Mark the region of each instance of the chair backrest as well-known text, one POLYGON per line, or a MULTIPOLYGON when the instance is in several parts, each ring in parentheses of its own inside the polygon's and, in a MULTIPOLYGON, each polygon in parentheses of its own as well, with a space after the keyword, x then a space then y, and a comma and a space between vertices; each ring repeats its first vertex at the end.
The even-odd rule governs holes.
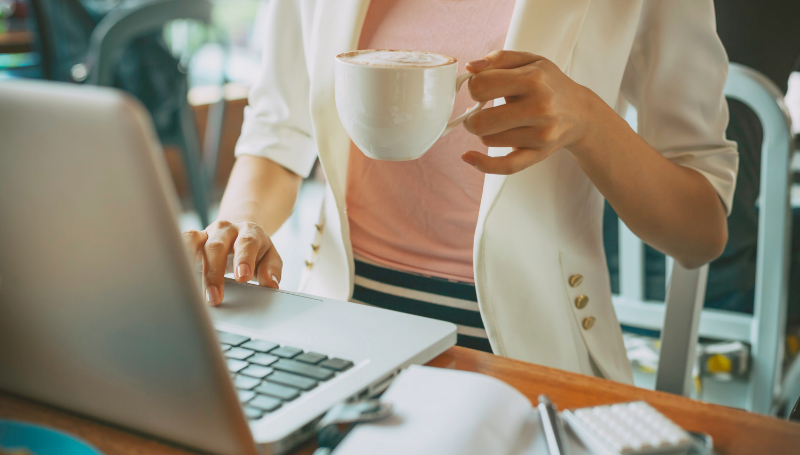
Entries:
POLYGON ((211 20, 212 4, 207 0, 152 0, 131 3, 131 6, 123 6, 114 10, 104 17, 97 26, 91 36, 89 55, 92 60, 89 64, 90 69, 88 82, 95 85, 108 86, 113 84, 114 68, 124 49, 134 38, 162 30, 167 23, 179 19, 192 19, 208 24, 211 20))
POLYGON ((790 167, 793 138, 791 132, 791 120, 783 100, 783 94, 777 86, 765 76, 752 69, 732 63, 725 89, 725 96, 741 101, 755 112, 762 124, 763 136, 759 198, 759 222, 757 247, 755 301, 753 318, 751 326, 751 354, 752 362, 750 384, 747 401, 749 410, 762 413, 771 413, 774 395, 779 383, 783 352, 788 287, 790 214, 790 167))
POLYGON ((779 89, 763 75, 742 65, 731 64, 725 91, 726 97, 740 101, 753 110, 760 120, 764 134, 762 149, 755 311, 752 315, 703 308, 708 266, 688 271, 667 257, 668 286, 665 304, 644 299, 644 244, 620 221, 619 237, 620 294, 614 297, 615 308, 621 324, 661 331, 661 351, 655 389, 685 395, 690 392, 692 370, 698 335, 714 339, 743 341, 751 345, 751 372, 747 404, 749 410, 764 413, 770 412, 775 388, 778 382, 786 309, 786 296, 788 272, 789 182, 789 165, 791 146, 790 121, 779 89))
POLYGON ((73 81, 70 72, 73 65, 79 62, 86 50, 87 42, 92 31, 96 26, 95 17, 77 0, 29 0, 34 12, 42 70, 44 77, 49 80, 66 81, 73 81))
MULTIPOLYGON (((134 40, 143 36, 160 33, 168 23, 177 20, 194 20, 207 24, 211 23, 212 3, 208 0, 136 0, 123 3, 103 17, 91 34, 87 56, 88 75, 86 82, 93 85, 110 86, 114 84, 115 72, 122 59, 123 53, 134 40)), ((187 102, 188 83, 185 77, 181 77, 177 87, 174 92, 177 97, 178 132, 173 131, 165 136, 159 128, 161 143, 177 145, 181 151, 185 170, 196 210, 204 227, 209 224, 209 175, 214 175, 216 159, 211 170, 203 166, 202 154, 193 114, 187 102)), ((217 128, 221 128, 221 121, 217 120, 217 128)))

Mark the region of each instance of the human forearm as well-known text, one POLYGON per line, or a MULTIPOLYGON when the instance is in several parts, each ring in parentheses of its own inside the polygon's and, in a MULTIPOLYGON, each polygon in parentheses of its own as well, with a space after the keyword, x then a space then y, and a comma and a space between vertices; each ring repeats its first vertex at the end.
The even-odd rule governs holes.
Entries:
POLYGON ((468 63, 467 69, 476 75, 469 80, 470 94, 477 102, 505 98, 506 104, 481 110, 470 116, 464 123, 466 129, 480 137, 483 144, 492 147, 512 147, 512 152, 496 157, 468 150, 461 159, 484 173, 514 174, 536 164, 562 149, 569 150, 587 175, 615 209, 621 218, 641 239, 691 268, 704 264, 720 255, 727 240, 727 227, 724 208, 714 188, 703 174, 668 160, 644 141, 595 93, 566 76, 556 65, 541 56, 515 51, 495 51, 480 60, 468 63))
POLYGON ((268 235, 272 235, 290 216, 302 181, 301 177, 268 159, 246 155, 237 158, 221 203, 218 219, 234 222, 252 222, 258 224, 268 235))
POLYGON ((630 229, 646 243, 671 256, 686 267, 697 267, 712 260, 721 254, 727 241, 727 225, 724 207, 713 187, 703 175, 694 170, 669 161, 649 145, 630 128, 628 124, 597 96, 589 91, 586 98, 592 120, 582 140, 568 148, 584 171, 630 229))

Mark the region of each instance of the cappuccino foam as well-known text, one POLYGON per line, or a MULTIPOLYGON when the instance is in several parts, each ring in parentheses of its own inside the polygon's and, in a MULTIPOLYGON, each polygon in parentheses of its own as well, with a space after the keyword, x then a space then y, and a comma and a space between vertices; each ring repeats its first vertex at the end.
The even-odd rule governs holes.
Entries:
POLYGON ((362 50, 341 54, 337 56, 345 62, 373 66, 396 67, 433 67, 446 65, 457 62, 455 58, 449 57, 443 55, 418 51, 394 50, 362 50))

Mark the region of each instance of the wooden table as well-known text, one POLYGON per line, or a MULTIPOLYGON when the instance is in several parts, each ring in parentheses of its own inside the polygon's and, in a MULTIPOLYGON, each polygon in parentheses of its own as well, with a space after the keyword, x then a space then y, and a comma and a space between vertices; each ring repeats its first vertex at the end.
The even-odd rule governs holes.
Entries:
POLYGON ((0 34, 0 54, 22 53, 31 52, 33 51, 34 38, 32 32, 25 30, 20 30, 16 31, 7 31, 0 34))
MULTIPOLYGON (((430 362, 429 366, 479 372, 501 379, 519 390, 535 403, 538 394, 545 393, 562 409, 635 400, 645 400, 687 430, 708 433, 713 437, 717 451, 720 455, 755 454, 800 454, 800 425, 735 409, 700 402, 660 392, 655 392, 594 378, 517 361, 455 346, 430 362)), ((87 440, 108 455, 184 455, 192 452, 138 436, 131 433, 6 394, 0 393, 0 418, 11 418, 34 422, 62 429, 87 440)), ((310 442, 296 452, 309 455, 314 449, 310 442)))

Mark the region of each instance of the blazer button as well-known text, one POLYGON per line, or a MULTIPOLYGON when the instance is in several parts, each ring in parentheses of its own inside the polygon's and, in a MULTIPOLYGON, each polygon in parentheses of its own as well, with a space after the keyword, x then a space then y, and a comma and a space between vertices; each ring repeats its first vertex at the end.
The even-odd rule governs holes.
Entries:
POLYGON ((581 296, 576 297, 574 302, 576 307, 579 309, 583 309, 584 308, 588 305, 589 299, 588 297, 584 295, 579 295, 581 296))
POLYGON ((590 330, 594 325, 595 321, 595 317, 588 317, 584 319, 583 318, 582 325, 585 330, 590 330))
POLYGON ((578 286, 582 283, 584 277, 580 274, 574 274, 569 277, 568 282, 570 286, 574 288, 578 286))
POLYGON ((317 253, 320 247, 320 245, 318 245, 312 244, 311 247, 314 253, 317 253))
POLYGON ((320 233, 322 233, 323 229, 324 226, 321 224, 315 224, 316 230, 320 233))
POLYGON ((308 270, 311 270, 313 266, 313 262, 307 261, 305 261, 305 264, 308 270))

